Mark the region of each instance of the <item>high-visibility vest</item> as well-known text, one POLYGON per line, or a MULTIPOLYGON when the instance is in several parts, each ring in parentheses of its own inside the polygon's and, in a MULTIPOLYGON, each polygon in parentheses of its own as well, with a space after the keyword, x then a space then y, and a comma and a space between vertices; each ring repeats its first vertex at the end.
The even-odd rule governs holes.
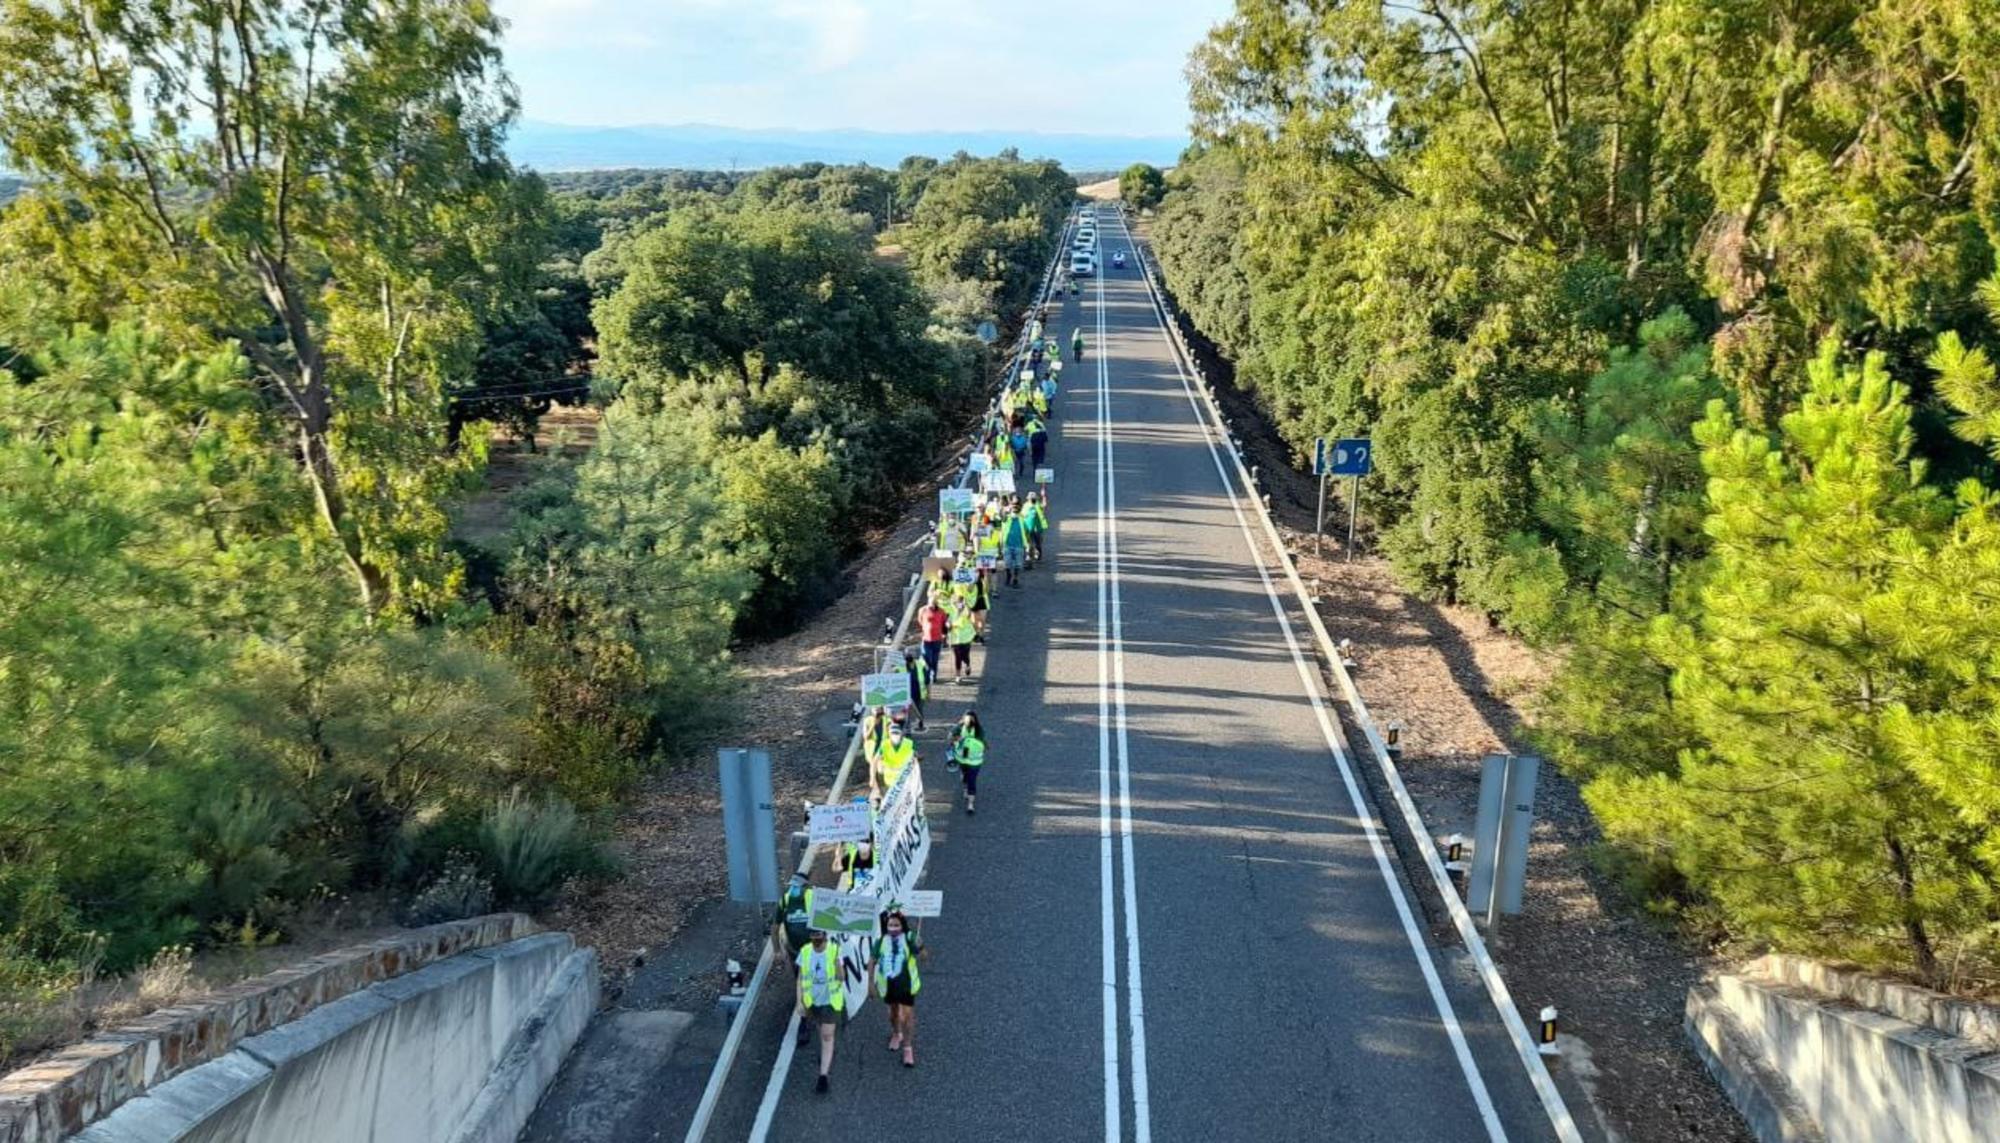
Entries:
POLYGON ((954 611, 950 622, 949 641, 955 645, 973 643, 976 631, 976 627, 969 608, 961 607, 954 611))
POLYGON ((996 439, 992 454, 994 466, 1003 469, 1011 468, 1013 464, 1014 454, 1009 434, 1003 434, 996 439))
POLYGON ((797 959, 799 997, 801 1006, 808 1008, 815 1006, 815 975, 823 972, 826 985, 827 1004, 837 1012, 845 1012, 845 989, 839 953, 830 940, 823 950, 817 950, 809 943, 801 950, 797 959))
POLYGON ((1027 516, 1030 530, 1034 532, 1046 531, 1047 525, 1047 518, 1038 500, 1031 500, 1026 509, 1027 516))
POLYGON ((928 661, 919 653, 910 659, 909 670, 912 676, 912 694, 919 703, 929 698, 931 675, 928 661))
MULTIPOLYGON (((906 965, 910 981, 910 993, 913 998, 921 989, 921 979, 917 961, 916 950, 909 935, 905 934, 902 939, 906 965)), ((877 938, 874 948, 875 979, 878 990, 886 995, 890 977, 884 966, 884 953, 887 949, 890 938, 886 936, 877 938)))
POLYGON ((902 773, 915 760, 915 750, 913 742, 906 738, 900 743, 885 741, 879 752, 878 764, 883 774, 885 787, 893 786, 902 773))
POLYGON ((959 738, 956 750, 956 756, 960 766, 976 768, 984 764, 986 748, 982 739, 970 734, 965 734, 959 738))
POLYGON ((1005 525, 1004 544, 1008 547, 1021 548, 1027 545, 1027 527, 1025 522, 1018 513, 1009 517, 1005 525))

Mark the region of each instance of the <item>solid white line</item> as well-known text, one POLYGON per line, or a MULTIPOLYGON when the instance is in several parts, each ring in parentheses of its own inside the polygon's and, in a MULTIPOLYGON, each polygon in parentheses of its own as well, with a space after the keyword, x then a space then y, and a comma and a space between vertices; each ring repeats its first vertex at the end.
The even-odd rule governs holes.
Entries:
MULTIPOLYGON (((760 1143, 767 1138, 796 1050, 796 1041, 801 1019, 795 1003, 779 1048, 779 1054, 775 1062, 759 1107, 749 1138, 760 1143)), ((736 1020, 740 1023, 746 1021, 748 1013, 739 1010, 736 1020)), ((817 1051, 818 1043, 816 1034, 812 1045, 817 1051)))
POLYGON ((1132 819, 1128 724, 1125 693, 1125 661, 1122 634, 1122 573, 1118 543, 1115 438, 1110 407, 1109 358, 1103 296, 1104 276, 1098 273, 1097 360, 1103 406, 1105 456, 1102 468, 1106 478, 1109 525, 1111 633, 1119 789, 1124 918, 1127 944, 1128 1014, 1136 1143, 1150 1143, 1150 1116, 1141 959, 1141 944, 1136 891, 1136 865, 1132 819))
POLYGON ((1111 710, 1108 584, 1109 518, 1109 428, 1104 376, 1100 369, 1097 396, 1096 453, 1097 465, 1097 515, 1096 520, 1099 702, 1098 717, 1100 764, 1100 857, 1102 958, 1105 1136, 1107 1143, 1122 1143, 1122 1091, 1119 1067, 1116 924, 1111 799, 1112 752, 1110 742, 1111 710))
MULTIPOLYGON (((1308 666, 1232 483, 1223 465, 1207 419, 1203 417, 1177 354, 1172 353, 1171 339, 1157 306, 1153 312, 1162 336, 1169 341, 1170 356, 1214 466, 1240 528, 1311 705, 1370 846, 1405 933, 1487 1131, 1488 1139, 1503 1143, 1507 1137, 1423 937, 1383 845, 1374 817, 1368 808, 1344 752, 1340 747, 1316 680, 1308 666)), ((1121 213, 1120 224, 1133 260, 1139 257, 1121 213)), ((1153 290, 1149 280, 1145 283, 1150 299, 1153 290)))

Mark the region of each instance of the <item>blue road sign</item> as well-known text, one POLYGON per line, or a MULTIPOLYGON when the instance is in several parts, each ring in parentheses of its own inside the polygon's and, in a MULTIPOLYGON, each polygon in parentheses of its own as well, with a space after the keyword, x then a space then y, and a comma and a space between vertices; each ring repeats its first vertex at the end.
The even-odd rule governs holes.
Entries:
POLYGON ((1365 476, 1372 470, 1372 440, 1364 438, 1353 438, 1336 441, 1331 451, 1330 463, 1326 469, 1327 474, 1337 476, 1365 476))
POLYGON ((1327 439, 1316 437, 1312 470, 1312 475, 1317 476, 1327 475, 1327 439))

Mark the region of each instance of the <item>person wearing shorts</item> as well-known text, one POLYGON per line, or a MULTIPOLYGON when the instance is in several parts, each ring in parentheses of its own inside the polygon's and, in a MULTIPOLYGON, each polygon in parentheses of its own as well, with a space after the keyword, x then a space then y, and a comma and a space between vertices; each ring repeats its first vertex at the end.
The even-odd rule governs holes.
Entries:
POLYGON ((802 1019, 817 1025, 820 1039, 820 1060, 816 1091, 824 1093, 830 1089, 830 1073, 837 1031, 844 1018, 845 1006, 845 991, 838 951, 831 946, 824 930, 813 930, 810 935, 810 943, 800 951, 797 961, 798 1005, 802 1019))
POLYGON ((891 1052, 901 1050, 903 1066, 914 1069, 915 999, 921 989, 921 977, 918 962, 924 950, 920 935, 909 930, 907 920, 901 910, 890 910, 883 919, 883 934, 873 945, 873 982, 875 991, 883 1000, 889 1015, 891 1031, 888 1047, 891 1052))

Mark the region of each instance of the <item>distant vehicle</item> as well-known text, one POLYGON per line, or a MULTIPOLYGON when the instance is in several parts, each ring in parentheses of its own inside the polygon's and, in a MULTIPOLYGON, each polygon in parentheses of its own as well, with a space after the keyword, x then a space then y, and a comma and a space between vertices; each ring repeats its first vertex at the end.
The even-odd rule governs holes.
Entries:
POLYGON ((1114 253, 1112 263, 1114 268, 1119 269, 1125 268, 1126 260, 1125 253, 1122 251, 1114 253))
POLYGON ((1072 245, 1073 249, 1086 251, 1094 249, 1096 243, 1094 231, 1079 231, 1073 236, 1072 245))
POLYGON ((1073 254, 1070 266, 1071 273, 1078 276, 1088 276, 1094 273, 1095 258, 1091 253, 1079 251, 1073 254))

